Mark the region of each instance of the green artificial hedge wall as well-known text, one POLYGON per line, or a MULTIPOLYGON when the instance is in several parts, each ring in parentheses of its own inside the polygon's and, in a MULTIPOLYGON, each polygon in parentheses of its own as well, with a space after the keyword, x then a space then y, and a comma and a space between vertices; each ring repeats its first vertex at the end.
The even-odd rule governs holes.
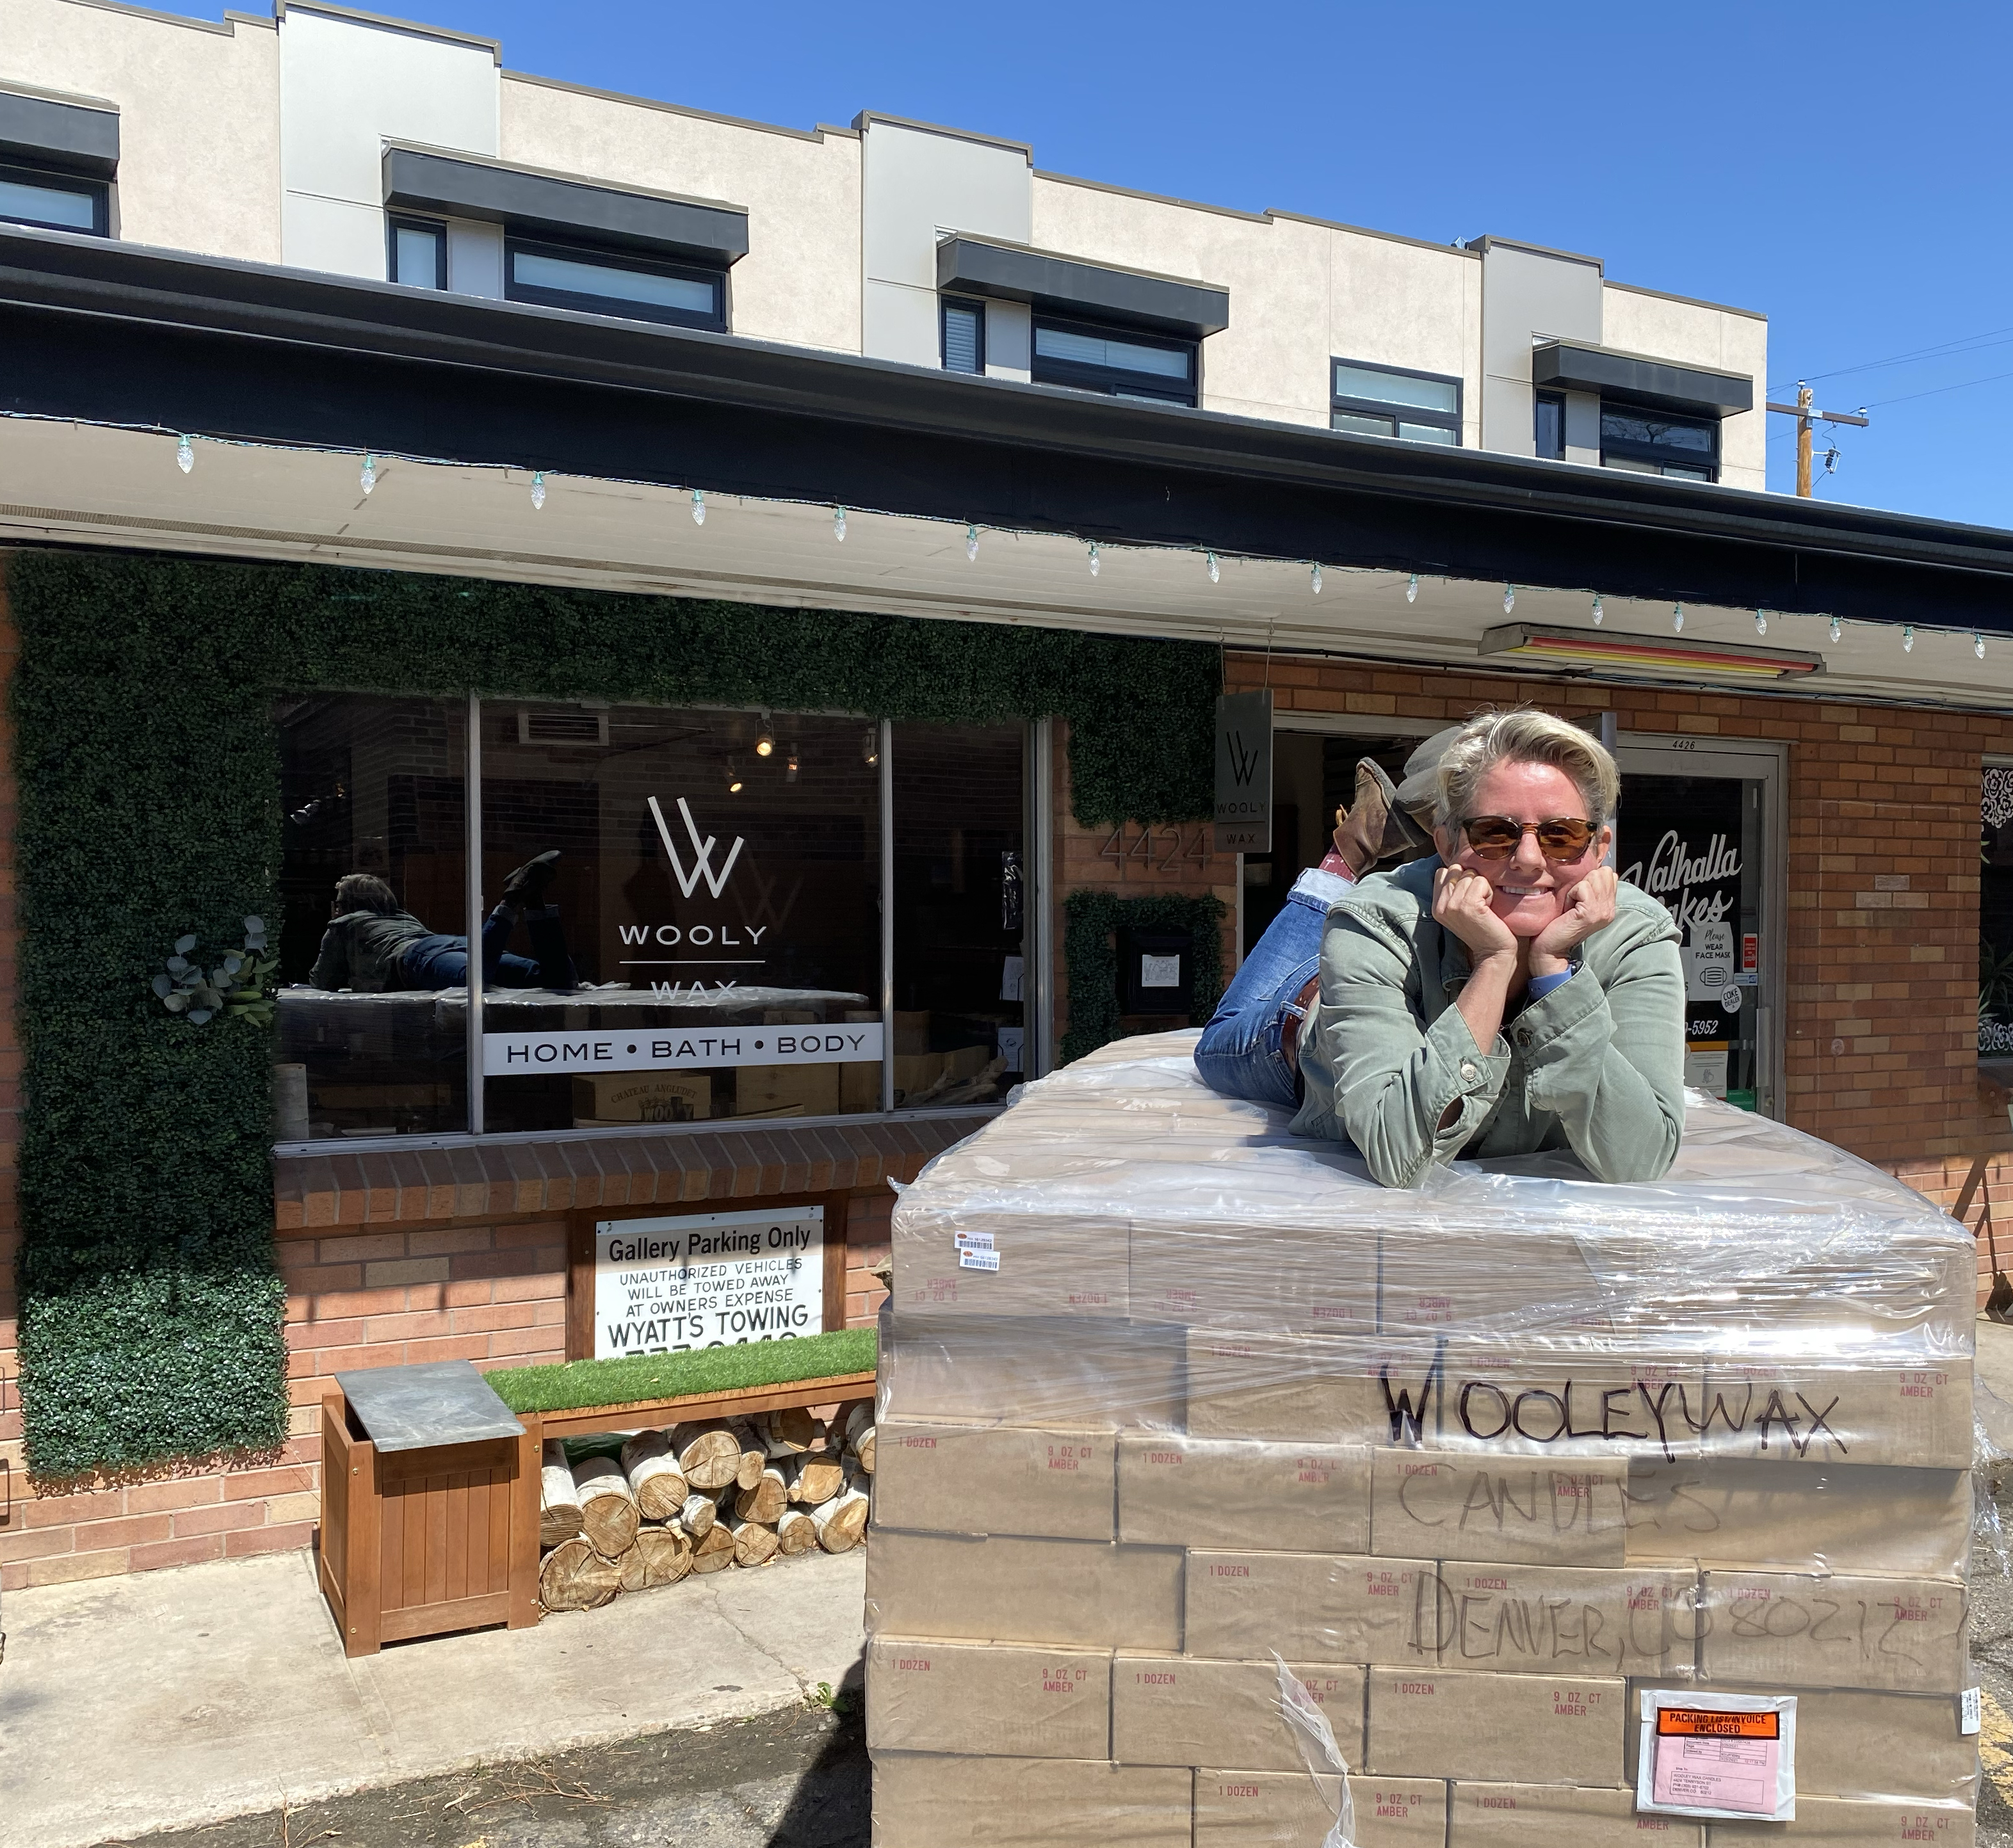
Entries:
POLYGON ((267 1029, 226 1015, 197 1028, 165 1010, 148 986, 179 935, 196 932, 205 963, 241 941, 246 914, 273 916, 281 816, 272 700, 280 691, 345 690, 856 710, 883 718, 968 722, 1058 715, 1070 722, 1072 810, 1085 826, 1188 821, 1209 813, 1219 650, 1210 645, 617 595, 434 577, 157 557, 20 552, 6 569, 21 652, 13 694, 20 788, 20 970, 26 1094, 20 1155, 20 1356, 28 1467, 42 1481, 281 1444, 287 1423, 282 1296, 273 1253, 267 1029))
POLYGON ((1060 1049, 1063 1063, 1073 1061, 1121 1036, 1120 995, 1114 935, 1121 928, 1190 930, 1195 940, 1191 970, 1191 1021, 1207 1021, 1223 991, 1221 934, 1227 907, 1214 896, 1167 895, 1126 898, 1102 891, 1085 890, 1070 894, 1065 901, 1064 960, 1066 967, 1068 1024, 1060 1049))

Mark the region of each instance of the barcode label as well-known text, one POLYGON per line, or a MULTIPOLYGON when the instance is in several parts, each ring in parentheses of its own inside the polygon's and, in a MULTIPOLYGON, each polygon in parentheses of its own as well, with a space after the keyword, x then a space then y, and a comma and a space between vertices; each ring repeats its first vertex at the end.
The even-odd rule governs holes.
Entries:
POLYGON ((999 1253, 996 1250, 968 1249, 960 1252, 959 1260, 960 1267, 997 1272, 1000 1267, 999 1253))
POLYGON ((1975 1736, 1982 1732, 1982 1689, 1975 1686, 1961 1691, 1960 1731, 1962 1736, 1975 1736))

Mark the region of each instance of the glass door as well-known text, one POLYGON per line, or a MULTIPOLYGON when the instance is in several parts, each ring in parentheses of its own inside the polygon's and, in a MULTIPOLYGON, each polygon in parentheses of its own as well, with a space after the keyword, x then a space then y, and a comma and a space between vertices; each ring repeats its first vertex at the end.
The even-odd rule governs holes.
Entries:
POLYGON ((1751 742, 1624 735, 1617 755, 1623 775, 1615 862, 1621 875, 1664 903, 1679 926, 1686 992, 1686 1082, 1743 1107, 1779 1117, 1786 863, 1781 812, 1785 768, 1780 748, 1751 742))

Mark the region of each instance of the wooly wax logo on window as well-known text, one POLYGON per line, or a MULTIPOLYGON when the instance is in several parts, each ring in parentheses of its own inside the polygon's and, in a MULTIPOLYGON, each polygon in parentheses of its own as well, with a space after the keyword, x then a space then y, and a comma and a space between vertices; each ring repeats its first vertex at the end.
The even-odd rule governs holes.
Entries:
POLYGON ((699 827, 684 796, 677 799, 677 806, 689 835, 694 860, 692 870, 688 874, 656 796, 648 797, 648 804, 667 857, 684 897, 692 898, 703 878, 713 898, 720 899, 745 844, 743 837, 736 836, 717 874, 713 872, 710 860, 717 841, 710 835, 702 840, 699 827))

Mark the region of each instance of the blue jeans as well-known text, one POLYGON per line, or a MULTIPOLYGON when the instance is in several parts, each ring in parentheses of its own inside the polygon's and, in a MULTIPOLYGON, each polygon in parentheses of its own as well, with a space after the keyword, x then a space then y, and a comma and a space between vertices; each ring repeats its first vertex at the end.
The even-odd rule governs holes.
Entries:
MULTIPOLYGON (((485 920, 481 934, 484 984, 567 989, 578 985, 556 905, 524 911, 536 960, 506 950, 517 914, 500 903, 485 920)), ((403 987, 409 990, 438 990, 465 985, 470 962, 467 937, 435 934, 415 938, 402 948, 399 961, 403 987)))
POLYGON ((1300 992, 1318 972, 1321 943, 1329 905, 1350 883, 1337 875, 1312 869, 1302 874, 1283 906, 1244 961, 1199 1040, 1194 1056, 1200 1074, 1212 1088, 1225 1095, 1296 1110, 1301 1101, 1299 1078, 1282 1049, 1282 1035, 1299 1031, 1303 1015, 1296 1003, 1300 992))

